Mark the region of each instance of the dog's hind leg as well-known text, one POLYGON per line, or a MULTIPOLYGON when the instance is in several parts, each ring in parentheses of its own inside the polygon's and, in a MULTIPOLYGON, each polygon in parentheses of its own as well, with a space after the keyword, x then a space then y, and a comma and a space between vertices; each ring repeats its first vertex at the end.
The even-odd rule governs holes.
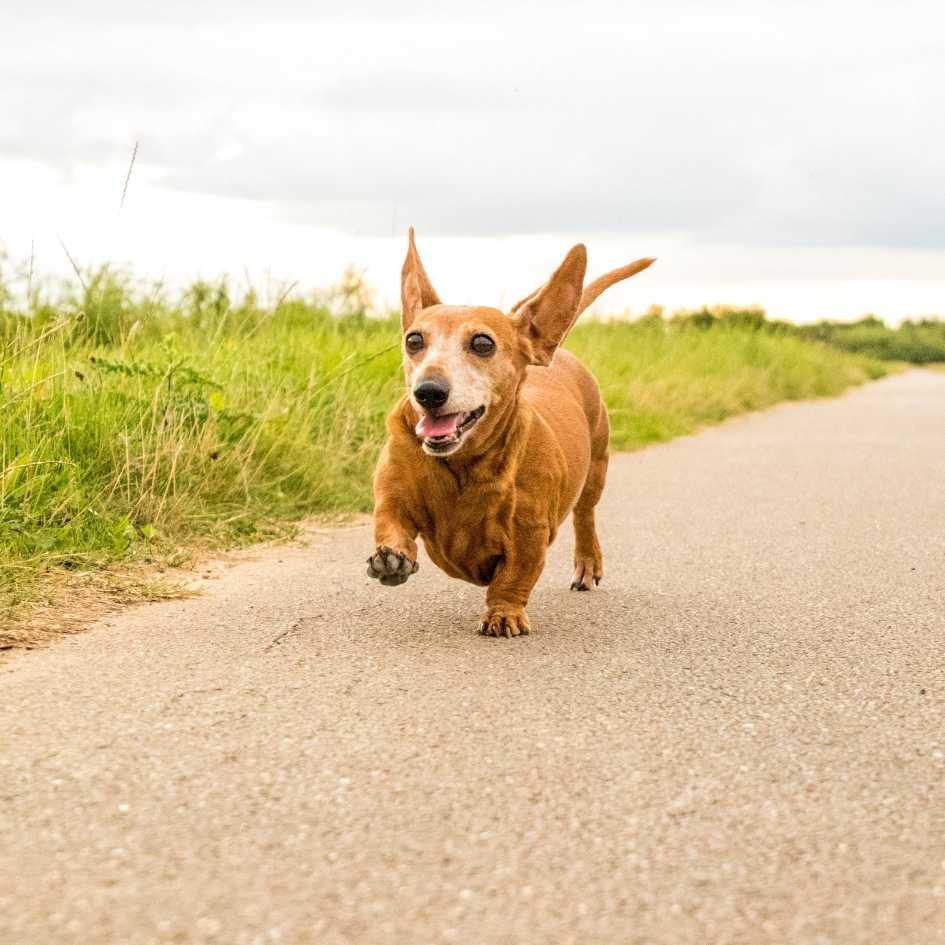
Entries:
POLYGON ((586 591, 591 589, 591 583, 598 584, 603 576, 602 555, 595 524, 595 508, 602 494, 605 482, 608 463, 608 456, 605 450, 602 456, 592 459, 587 479, 583 490, 573 511, 573 522, 575 534, 575 551, 574 560, 575 566, 571 586, 571 590, 586 591))
POLYGON ((589 591, 593 583, 598 585, 603 575, 602 555, 595 524, 595 508, 601 497, 605 483, 608 465, 609 423, 606 408, 600 403, 599 412, 593 425, 591 459, 588 474, 582 491, 574 508, 572 517, 575 534, 575 568, 571 584, 571 590, 589 591))

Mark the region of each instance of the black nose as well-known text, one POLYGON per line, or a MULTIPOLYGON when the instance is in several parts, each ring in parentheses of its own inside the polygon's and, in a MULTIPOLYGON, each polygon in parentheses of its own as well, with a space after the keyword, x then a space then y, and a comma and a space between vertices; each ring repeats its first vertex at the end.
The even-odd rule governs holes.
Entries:
POLYGON ((450 391, 448 382, 440 377, 435 379, 427 379, 418 384, 414 389, 414 396, 419 404, 426 409, 431 410, 439 408, 447 401, 450 391))

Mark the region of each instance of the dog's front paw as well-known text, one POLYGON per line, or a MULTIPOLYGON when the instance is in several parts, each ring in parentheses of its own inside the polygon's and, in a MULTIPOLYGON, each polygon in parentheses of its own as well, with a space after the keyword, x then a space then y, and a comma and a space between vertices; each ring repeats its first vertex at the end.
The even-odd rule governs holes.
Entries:
POLYGON ((479 625, 479 632, 486 636, 509 638, 529 634, 530 627, 527 615, 524 608, 513 605, 498 604, 489 608, 483 616, 479 625))
POLYGON ((368 561, 367 573, 369 577, 379 580, 381 584, 388 586, 396 586, 406 582, 409 576, 419 571, 419 563, 410 559, 406 554, 397 552, 386 546, 378 546, 368 561))

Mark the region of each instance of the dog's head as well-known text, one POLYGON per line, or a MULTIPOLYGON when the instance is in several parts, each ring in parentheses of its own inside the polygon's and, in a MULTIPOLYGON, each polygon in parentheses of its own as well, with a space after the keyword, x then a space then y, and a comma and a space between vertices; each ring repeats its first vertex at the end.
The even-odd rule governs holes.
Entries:
POLYGON ((405 374, 410 401, 419 419, 415 431, 426 454, 443 457, 460 452, 474 452, 476 442, 484 442, 512 405, 529 365, 549 366, 559 344, 563 341, 578 315, 609 285, 650 265, 653 259, 641 260, 602 278, 583 289, 587 253, 582 243, 573 247, 548 282, 514 306, 509 314, 489 307, 450 306, 442 304, 420 260, 411 227, 407 255, 402 272, 402 325, 405 374))

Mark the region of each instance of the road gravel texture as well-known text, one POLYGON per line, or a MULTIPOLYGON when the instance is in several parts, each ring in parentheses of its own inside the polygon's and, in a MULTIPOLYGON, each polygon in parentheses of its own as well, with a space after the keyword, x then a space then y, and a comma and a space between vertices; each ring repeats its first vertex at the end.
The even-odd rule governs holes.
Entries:
POLYGON ((18 656, 0 669, 0 938, 3 945, 197 945, 401 945, 595 945, 735 943, 917 945, 945 942, 945 376, 913 370, 831 400, 784 406, 614 461, 599 518, 606 574, 599 590, 570 593, 571 530, 563 528, 530 606, 533 634, 511 641, 476 634, 483 591, 448 579, 426 560, 406 586, 386 590, 364 576, 371 534, 364 526, 317 535, 309 548, 275 548, 228 570, 198 598, 140 607, 44 650, 18 656))

